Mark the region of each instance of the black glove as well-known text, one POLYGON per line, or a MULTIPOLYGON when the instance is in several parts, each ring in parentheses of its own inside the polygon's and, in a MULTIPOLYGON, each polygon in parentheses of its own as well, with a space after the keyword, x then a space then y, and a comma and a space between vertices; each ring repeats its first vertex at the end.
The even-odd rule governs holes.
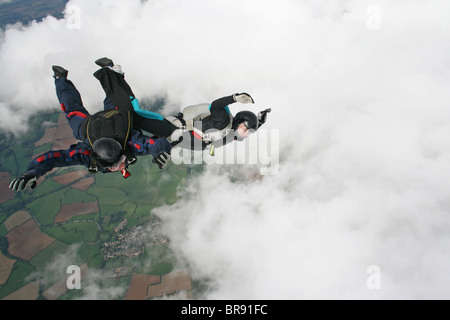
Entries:
POLYGON ((271 111, 271 109, 269 108, 259 112, 258 115, 258 119, 259 125, 258 127, 265 123, 267 119, 267 113, 270 113, 271 111))
POLYGON ((129 158, 127 158, 127 165, 133 165, 137 162, 137 158, 133 157, 129 158))
POLYGON ((169 153, 165 152, 163 152, 153 157, 153 158, 152 162, 158 165, 158 166, 161 170, 167 165, 170 160, 171 157, 169 153))
POLYGON ((13 179, 10 184, 9 187, 11 190, 16 191, 23 190, 28 186, 32 189, 36 188, 37 181, 36 183, 37 177, 32 174, 27 174, 29 173, 25 174, 19 178, 13 179))

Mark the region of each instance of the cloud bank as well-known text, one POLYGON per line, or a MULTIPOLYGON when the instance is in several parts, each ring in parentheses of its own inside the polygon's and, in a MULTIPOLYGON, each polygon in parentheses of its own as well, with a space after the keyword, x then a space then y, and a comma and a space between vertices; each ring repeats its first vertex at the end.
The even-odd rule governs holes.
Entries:
MULTIPOLYGON (((136 95, 141 98, 164 95, 168 98, 163 114, 173 114, 185 106, 209 101, 236 92, 248 91, 256 101, 253 111, 269 107, 273 109, 265 128, 280 130, 280 166, 277 174, 256 179, 249 178, 246 166, 211 166, 179 194, 183 196, 176 204, 154 210, 164 219, 164 227, 176 253, 188 260, 194 278, 208 280, 211 285, 204 298, 245 299, 357 298, 368 299, 448 298, 450 258, 447 253, 450 248, 449 225, 450 193, 446 185, 450 178, 450 97, 449 84, 450 2, 437 0, 433 4, 420 1, 274 1, 264 0, 230 1, 208 0, 105 1, 72 0, 66 6, 66 19, 47 18, 27 26, 11 26, 2 32, 0 52, 0 111, 7 117, 0 122, 2 129, 26 129, 23 120, 31 113, 58 106, 51 78, 51 65, 59 64, 69 69, 69 76, 81 92, 86 107, 93 112, 100 110, 104 92, 92 74, 96 69, 95 59, 106 55, 121 65, 136 95), (379 266, 380 288, 371 290, 368 286, 368 266, 379 266)), ((242 106, 232 105, 232 112, 241 111, 242 106)))

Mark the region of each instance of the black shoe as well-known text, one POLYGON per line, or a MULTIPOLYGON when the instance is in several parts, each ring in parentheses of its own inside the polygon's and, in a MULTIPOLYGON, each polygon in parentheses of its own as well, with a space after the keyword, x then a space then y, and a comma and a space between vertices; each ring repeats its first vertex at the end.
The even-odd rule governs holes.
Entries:
POLYGON ((54 65, 53 64, 52 69, 54 73, 53 77, 56 79, 61 78, 67 78, 68 72, 69 71, 60 66, 54 65))
POLYGON ((108 58, 104 57, 105 58, 101 58, 95 61, 96 64, 102 67, 106 67, 110 66, 110 67, 114 66, 114 64, 112 60, 108 58))

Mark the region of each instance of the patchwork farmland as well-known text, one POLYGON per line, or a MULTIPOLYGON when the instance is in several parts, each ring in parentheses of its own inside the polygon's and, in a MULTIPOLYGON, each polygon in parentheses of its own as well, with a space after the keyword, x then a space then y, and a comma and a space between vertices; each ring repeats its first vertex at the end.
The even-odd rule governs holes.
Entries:
MULTIPOLYGON (((152 208, 175 202, 177 187, 197 169, 179 166, 168 167, 163 182, 161 173, 157 167, 151 165, 151 159, 139 159, 138 163, 130 168, 132 176, 125 181, 120 174, 96 175, 89 174, 85 168, 78 167, 54 169, 38 180, 38 188, 15 194, 6 188, 1 192, 0 233, 0 299, 49 299, 76 299, 85 297, 83 287, 89 286, 95 277, 102 276, 100 293, 117 292, 117 296, 105 298, 124 299, 159 299, 174 295, 186 298, 192 297, 192 286, 188 266, 176 259, 170 249, 170 241, 160 231, 162 222, 152 212, 152 208), (80 266, 82 273, 81 290, 69 290, 66 284, 67 276, 66 270, 69 265, 80 266)), ((0 136, 2 142, 0 177, 3 187, 13 177, 19 176, 34 157, 48 150, 66 149, 69 144, 75 142, 70 129, 60 112, 50 111, 31 120, 32 134, 8 145, 6 136, 0 136)))

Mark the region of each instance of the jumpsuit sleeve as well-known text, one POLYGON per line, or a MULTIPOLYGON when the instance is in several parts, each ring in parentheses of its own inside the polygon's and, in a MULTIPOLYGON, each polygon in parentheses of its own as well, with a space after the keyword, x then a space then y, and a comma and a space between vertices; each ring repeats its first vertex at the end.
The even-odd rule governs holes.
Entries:
POLYGON ((212 102, 210 108, 210 114, 211 112, 210 121, 214 128, 221 129, 225 127, 229 124, 230 120, 230 111, 228 105, 235 103, 233 95, 217 99, 212 102))
POLYGON ((233 100, 233 95, 229 96, 228 96, 214 100, 211 104, 210 110, 211 114, 211 117, 213 121, 219 121, 224 118, 228 118, 229 116, 230 111, 228 107, 228 105, 235 103, 234 98, 233 100))
POLYGON ((169 141, 165 138, 151 138, 145 135, 138 131, 133 130, 133 134, 131 138, 128 143, 128 147, 132 150, 135 155, 139 156, 146 155, 150 155, 155 156, 161 153, 165 152, 170 153, 172 146, 169 141))
POLYGON ((67 150, 57 150, 49 151, 40 155, 30 162, 27 168, 27 173, 30 173, 34 175, 38 178, 50 171, 56 167, 62 167, 79 165, 83 165, 89 167, 91 153, 91 149, 85 144, 80 142, 80 143, 73 145, 67 150))

